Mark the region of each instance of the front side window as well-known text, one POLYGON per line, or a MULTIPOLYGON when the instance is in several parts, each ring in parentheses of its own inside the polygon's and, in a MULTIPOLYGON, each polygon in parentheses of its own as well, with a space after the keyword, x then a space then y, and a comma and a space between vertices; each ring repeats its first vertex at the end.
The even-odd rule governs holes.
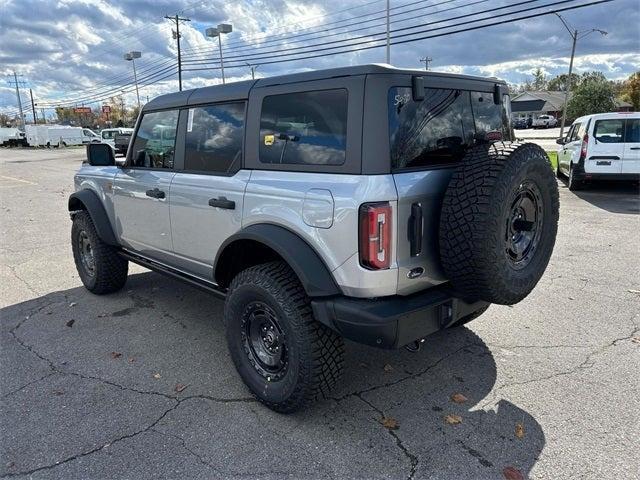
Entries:
POLYGON ((263 101, 260 123, 260 139, 259 156, 260 162, 274 164, 329 165, 335 166, 344 164, 346 156, 347 120, 347 106, 348 94, 346 89, 335 89, 266 96, 263 101))
POLYGON ((623 135, 624 121, 621 119, 611 119, 609 120, 596 120, 594 127, 594 136, 597 141, 604 143, 623 143, 623 135))
POLYGON ((113 139, 115 135, 116 132, 114 131, 102 131, 101 134, 102 138, 105 139, 113 139))
POLYGON ((238 168, 241 160, 244 128, 244 102, 226 104, 188 109, 188 115, 186 139, 185 170, 194 171, 226 173, 238 168))
POLYGON ((175 145, 175 141, 178 118, 178 110, 171 110, 167 111, 145 113, 142 119, 136 136, 133 144, 132 155, 132 166, 146 168, 171 169, 173 168, 175 145))
POLYGON ((571 132, 570 130, 568 137, 569 137, 569 142, 571 142, 578 141, 580 138, 579 133, 581 125, 580 123, 577 123, 572 126, 571 132))
POLYGON ((389 105, 388 118, 390 133, 390 155, 393 169, 416 168, 455 163, 463 158, 469 148, 478 143, 512 138, 509 123, 508 109, 503 103, 496 105, 493 101, 493 94, 450 89, 425 88, 425 98, 421 101, 413 101, 411 87, 396 87, 390 89, 388 99, 389 105))

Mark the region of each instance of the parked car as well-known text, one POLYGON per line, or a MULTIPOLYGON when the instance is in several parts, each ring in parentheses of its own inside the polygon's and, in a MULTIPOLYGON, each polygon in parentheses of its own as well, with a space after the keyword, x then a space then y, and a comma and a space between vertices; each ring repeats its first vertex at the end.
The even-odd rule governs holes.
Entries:
POLYGON ((528 295, 544 273, 555 242, 559 209, 557 184, 544 151, 535 144, 513 142, 508 119, 509 99, 505 82, 494 79, 368 65, 294 74, 196 89, 157 97, 142 108, 125 163, 117 166, 111 149, 102 144, 88 146, 88 159, 75 176, 76 191, 69 199, 74 259, 82 282, 92 293, 105 294, 124 287, 130 261, 204 288, 225 300, 224 313, 228 350, 240 376, 257 399, 278 412, 291 412, 326 394, 340 377, 344 356, 344 338, 376 347, 418 349, 427 335, 465 324, 482 314, 491 303, 514 305, 528 295))
POLYGON ((527 118, 523 117, 517 117, 519 118, 515 118, 512 122, 512 125, 514 129, 524 129, 528 128, 527 118))
POLYGON ((115 134, 114 139, 114 148, 116 153, 119 154, 126 155, 132 135, 133 129, 131 131, 123 132, 119 132, 115 134))
POLYGON ((589 181, 606 180, 640 180, 640 112, 606 113, 584 116, 574 120, 565 137, 557 140, 560 147, 557 152, 558 164, 557 173, 558 177, 567 176, 569 190, 578 190, 584 188, 589 181))
POLYGON ((558 122, 556 118, 550 115, 541 115, 533 119, 532 124, 532 128, 551 128, 556 127, 558 122))
POLYGON ((115 135, 123 133, 132 133, 134 129, 130 128, 126 128, 113 128, 105 129, 101 130, 100 134, 102 143, 109 144, 115 151, 115 135))

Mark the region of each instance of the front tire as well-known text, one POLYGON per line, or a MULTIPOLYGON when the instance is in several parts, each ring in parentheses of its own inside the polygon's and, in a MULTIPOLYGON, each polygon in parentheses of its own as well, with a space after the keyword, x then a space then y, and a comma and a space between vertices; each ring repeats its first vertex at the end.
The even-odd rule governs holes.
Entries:
POLYGON ((238 372, 247 386, 259 401, 277 412, 291 413, 327 394, 341 376, 345 346, 341 337, 314 319, 309 299, 294 272, 284 262, 271 262, 249 268, 239 273, 232 281, 225 304, 224 315, 227 341, 231 356, 238 372))
POLYGON ((103 242, 98 235, 90 215, 85 210, 74 214, 73 220, 71 238, 74 259, 78 273, 85 287, 94 294, 105 294, 115 292, 121 289, 126 282, 128 271, 128 261, 120 256, 116 248, 103 242))

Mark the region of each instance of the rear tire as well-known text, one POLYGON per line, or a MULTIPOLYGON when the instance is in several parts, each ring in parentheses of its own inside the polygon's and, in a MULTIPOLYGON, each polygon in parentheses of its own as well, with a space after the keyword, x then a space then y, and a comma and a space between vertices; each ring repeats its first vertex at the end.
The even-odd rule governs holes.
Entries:
POLYGON ((224 313, 227 340, 232 359, 240 376, 257 399, 270 408, 280 413, 291 413, 326 395, 341 377, 344 353, 344 345, 341 337, 314 319, 309 299, 295 274, 287 264, 277 261, 251 267, 239 273, 231 283, 225 305, 224 313))
POLYGON ((583 189, 584 187, 584 182, 581 180, 577 179, 574 172, 574 167, 572 163, 570 166, 569 176, 567 182, 568 187, 570 191, 578 191, 583 189))
POLYGON ((472 149, 454 171, 444 197, 440 221, 440 253, 443 269, 453 285, 464 298, 472 301, 481 300, 491 303, 511 305, 521 301, 532 291, 546 269, 556 238, 559 209, 558 186, 545 151, 533 143, 496 143, 489 145, 482 145, 472 149))
POLYGON ((74 214, 71 237, 74 259, 78 273, 85 287, 94 294, 106 294, 118 291, 125 285, 128 273, 128 261, 120 256, 116 248, 103 242, 98 235, 90 215, 85 210, 74 214))

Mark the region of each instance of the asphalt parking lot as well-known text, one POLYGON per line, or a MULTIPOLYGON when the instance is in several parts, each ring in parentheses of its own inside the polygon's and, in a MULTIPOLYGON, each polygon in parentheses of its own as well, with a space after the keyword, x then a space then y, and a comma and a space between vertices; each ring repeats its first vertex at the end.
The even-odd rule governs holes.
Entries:
POLYGON ((561 217, 558 240, 548 270, 535 291, 515 307, 494 306, 467 327, 445 331, 431 337, 420 352, 384 351, 348 343, 345 378, 332 397, 301 413, 283 417, 253 401, 231 365, 222 330, 222 302, 188 286, 133 266, 126 287, 117 294, 97 298, 82 287, 72 260, 66 202, 73 189, 73 175, 85 153, 82 149, 52 150, 0 149, 0 476, 10 478, 189 478, 322 478, 547 479, 574 478, 607 479, 638 478, 640 457, 640 198, 635 186, 604 185, 575 195, 560 183, 561 217))

